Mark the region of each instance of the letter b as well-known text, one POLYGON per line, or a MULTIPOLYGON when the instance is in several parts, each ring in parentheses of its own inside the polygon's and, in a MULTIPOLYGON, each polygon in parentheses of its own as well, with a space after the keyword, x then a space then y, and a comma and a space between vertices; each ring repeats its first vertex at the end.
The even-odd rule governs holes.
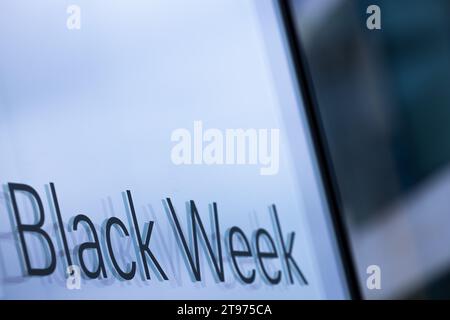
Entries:
POLYGON ((41 276, 50 275, 56 269, 56 256, 54 247, 50 237, 42 228, 45 218, 43 204, 36 190, 29 186, 24 184, 8 183, 14 214, 16 221, 17 227, 28 274, 41 276), (37 234, 46 242, 48 250, 50 254, 50 261, 48 266, 41 268, 34 268, 31 264, 29 253, 26 243, 25 236, 26 232, 37 234), (38 207, 38 221, 34 224, 23 224, 21 221, 15 193, 16 191, 28 193, 35 201, 38 207))

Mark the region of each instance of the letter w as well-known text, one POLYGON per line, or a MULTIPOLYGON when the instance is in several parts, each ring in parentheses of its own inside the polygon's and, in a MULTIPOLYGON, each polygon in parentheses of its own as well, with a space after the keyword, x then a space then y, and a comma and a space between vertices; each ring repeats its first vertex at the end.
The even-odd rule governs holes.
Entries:
POLYGON ((224 275, 223 260, 220 239, 220 233, 218 221, 217 205, 213 202, 213 207, 215 231, 217 246, 217 256, 215 256, 211 243, 208 238, 194 202, 192 199, 190 203, 192 234, 192 240, 194 252, 194 258, 192 254, 182 230, 174 208, 170 198, 167 198, 166 200, 178 234, 190 266, 197 282, 201 280, 200 262, 198 244, 197 228, 198 228, 206 246, 210 259, 213 265, 218 278, 222 282, 224 282, 224 275))

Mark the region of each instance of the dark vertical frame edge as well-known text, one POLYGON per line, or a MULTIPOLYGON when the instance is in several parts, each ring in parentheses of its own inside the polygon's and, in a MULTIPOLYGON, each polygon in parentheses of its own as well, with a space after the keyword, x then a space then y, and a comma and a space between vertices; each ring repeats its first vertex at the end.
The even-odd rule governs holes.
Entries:
POLYGON ((344 270, 351 299, 359 300, 362 299, 361 291, 359 286, 354 259, 351 249, 349 236, 346 228, 338 191, 337 184, 331 169, 331 165, 326 140, 318 112, 312 81, 309 74, 308 65, 301 46, 298 42, 299 36, 294 24, 294 18, 292 13, 291 0, 277 0, 283 21, 284 27, 290 50, 290 54, 294 65, 298 85, 304 102, 304 106, 309 126, 309 130, 313 143, 316 157, 321 175, 323 188, 324 188, 330 212, 344 270))

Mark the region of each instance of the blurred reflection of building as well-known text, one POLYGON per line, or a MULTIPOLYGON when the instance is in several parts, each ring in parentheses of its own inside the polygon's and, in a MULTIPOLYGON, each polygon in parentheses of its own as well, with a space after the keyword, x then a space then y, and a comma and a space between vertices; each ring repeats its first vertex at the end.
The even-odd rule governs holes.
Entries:
POLYGON ((343 208, 350 231, 361 280, 365 284, 365 265, 379 263, 392 283, 385 283, 385 290, 380 293, 367 292, 368 296, 394 297, 399 296, 450 296, 450 285, 444 286, 450 267, 450 250, 446 250, 444 223, 450 223, 450 204, 444 192, 450 184, 449 166, 450 158, 450 52, 450 2, 445 0, 422 1, 400 0, 367 1, 337 0, 292 0, 297 26, 309 67, 323 129, 343 208), (371 31, 366 28, 366 7, 372 4, 380 5, 382 13, 382 31, 371 31), (441 283, 439 291, 432 285, 435 280, 441 283), (409 273, 403 268, 411 268, 409 273), (430 237, 439 241, 430 241, 430 237))

